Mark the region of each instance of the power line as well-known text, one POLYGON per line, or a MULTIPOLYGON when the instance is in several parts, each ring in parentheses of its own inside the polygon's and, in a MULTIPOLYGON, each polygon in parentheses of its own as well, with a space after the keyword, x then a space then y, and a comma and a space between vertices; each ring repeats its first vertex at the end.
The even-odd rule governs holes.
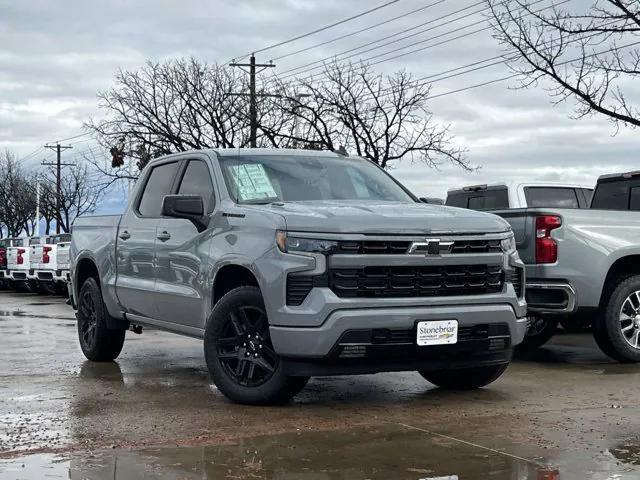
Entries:
POLYGON ((57 140, 56 141, 50 143, 58 143, 67 141, 86 136, 91 134, 91 132, 87 132, 80 134, 70 137, 57 140))
POLYGON ((277 43, 255 50, 240 57, 236 57, 226 64, 232 63, 235 60, 241 60, 252 54, 261 53, 274 48, 299 40, 315 34, 335 27, 366 15, 396 3, 401 0, 391 0, 381 5, 333 23, 305 33, 277 43))
POLYGON ((400 19, 427 9, 446 1, 448 0, 439 0, 424 6, 375 24, 325 41, 279 56, 272 59, 274 61, 286 58, 335 42, 373 29, 400 19))
MULTIPOLYGON (((446 44, 481 32, 492 28, 491 25, 431 44, 406 52, 400 53, 391 57, 382 59, 372 63, 367 64, 373 66, 385 62, 397 59, 417 52, 422 51, 446 44)), ((486 20, 474 22, 459 28, 407 45, 385 52, 371 56, 361 60, 362 63, 366 63, 377 58, 383 57, 416 45, 448 35, 456 32, 485 22, 486 20)), ((317 78, 310 75, 298 80, 318 80, 328 76, 328 72, 323 72, 317 78)), ((542 8, 536 12, 540 12, 550 8, 553 8, 568 2, 570 0, 564 0, 542 8)), ((360 53, 337 59, 337 61, 342 61, 361 54, 360 53)), ((289 78, 296 74, 290 74, 283 77, 277 77, 281 79, 289 78)), ((308 70, 312 70, 323 67, 324 65, 319 66, 308 70)), ((545 0, 538 0, 531 5, 541 2, 545 0)), ((439 28, 439 24, 431 29, 439 28)), ((355 67, 348 67, 352 71, 355 67)), ((384 46, 374 47, 370 50, 384 46)))
MULTIPOLYGON (((435 23, 446 18, 467 10, 484 3, 484 1, 480 1, 463 8, 402 30, 387 36, 368 42, 321 59, 303 64, 280 72, 281 76, 288 73, 303 69, 308 70, 310 66, 324 63, 326 61, 370 46, 382 42, 386 40, 419 28, 428 25, 435 23)), ((423 33, 429 30, 435 29, 458 20, 466 18, 470 15, 483 12, 486 8, 475 12, 458 17, 458 18, 442 24, 440 24, 417 33, 423 33)), ((385 43, 374 48, 380 48, 403 39, 399 39, 392 42, 385 43)), ((347 56, 343 60, 360 54, 365 52, 361 52, 356 54, 347 56)), ((285 75, 283 78, 288 77, 292 75, 285 75)), ((312 70, 319 67, 311 68, 312 70)))
MULTIPOLYGON (((434 95, 429 95, 426 99, 434 99, 472 89, 504 81, 521 75, 520 73, 516 73, 504 77, 468 86, 434 95)), ((566 65, 579 60, 590 58, 607 53, 628 48, 633 46, 640 45, 640 41, 620 46, 613 47, 609 49, 598 52, 585 56, 576 57, 572 59, 564 61, 555 65, 557 67, 566 65)))

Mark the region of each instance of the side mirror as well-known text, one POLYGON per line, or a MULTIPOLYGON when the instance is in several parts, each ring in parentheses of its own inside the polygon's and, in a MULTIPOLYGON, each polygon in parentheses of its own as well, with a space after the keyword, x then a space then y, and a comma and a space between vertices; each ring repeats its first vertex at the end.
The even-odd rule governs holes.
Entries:
POLYGON ((203 231, 208 227, 209 221, 209 217, 204 214, 204 202, 202 196, 198 195, 168 195, 164 197, 162 207, 162 215, 167 217, 187 219, 192 222, 199 232, 203 231))
POLYGON ((429 204, 444 205, 444 200, 440 198, 432 197, 420 197, 419 200, 423 203, 429 204))

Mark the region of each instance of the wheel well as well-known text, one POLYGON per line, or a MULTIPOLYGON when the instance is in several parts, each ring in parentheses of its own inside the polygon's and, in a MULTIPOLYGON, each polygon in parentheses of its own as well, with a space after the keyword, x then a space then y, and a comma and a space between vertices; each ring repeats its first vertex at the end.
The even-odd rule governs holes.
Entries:
POLYGON ((617 285, 616 279, 624 278, 636 274, 640 274, 640 255, 631 255, 616 260, 609 270, 605 279, 604 285, 600 301, 600 306, 604 305, 617 285))
POLYGON ((99 286, 100 284, 100 279, 98 270, 94 262, 90 259, 85 258, 85 259, 80 260, 76 269, 78 274, 76 274, 77 280, 76 287, 79 291, 86 279, 94 277, 99 286))
POLYGON ((234 289, 241 286, 254 286, 259 287, 257 280, 252 272, 245 267, 237 265, 226 265, 217 272, 214 282, 213 294, 213 305, 215 305, 225 294, 234 289))

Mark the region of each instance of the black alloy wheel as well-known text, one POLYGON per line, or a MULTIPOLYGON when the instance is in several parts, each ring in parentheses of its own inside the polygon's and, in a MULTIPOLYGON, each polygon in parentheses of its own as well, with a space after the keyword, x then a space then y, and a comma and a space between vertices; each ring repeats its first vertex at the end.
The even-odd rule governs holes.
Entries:
POLYGON ((255 387, 263 384, 271 378, 278 367, 279 359, 273 348, 269 335, 269 328, 266 314, 264 310, 256 306, 238 306, 230 311, 224 324, 221 335, 217 341, 217 356, 225 372, 235 383, 247 387, 255 387))
POLYGON ((91 291, 87 289, 83 291, 78 307, 82 320, 79 325, 80 334, 84 345, 90 348, 95 348, 97 328, 97 309, 91 291))

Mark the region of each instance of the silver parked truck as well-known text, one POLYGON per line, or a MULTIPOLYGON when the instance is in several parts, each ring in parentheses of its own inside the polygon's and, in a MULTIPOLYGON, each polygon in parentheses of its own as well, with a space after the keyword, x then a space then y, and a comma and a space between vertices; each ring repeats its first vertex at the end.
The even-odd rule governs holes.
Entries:
POLYGON ((90 361, 111 361, 119 355, 128 329, 138 333, 147 326, 203 339, 206 363, 217 388, 233 401, 250 404, 282 403, 303 389, 310 376, 371 373, 389 371, 418 371, 425 379, 443 388, 470 389, 488 385, 503 373, 511 358, 513 347, 522 341, 527 326, 523 265, 518 256, 510 224, 496 215, 422 203, 377 165, 364 159, 328 152, 296 150, 224 149, 187 152, 155 159, 143 171, 123 216, 81 217, 74 222, 71 249, 72 304, 76 307, 80 347, 90 361))
POLYGON ((555 332, 559 321, 566 327, 591 323, 595 339, 603 352, 614 359, 623 362, 640 362, 640 171, 600 176, 593 193, 583 187, 564 185, 532 185, 524 188, 529 208, 509 208, 498 198, 506 198, 505 186, 471 186, 448 192, 447 204, 464 204, 466 199, 468 208, 481 205, 483 209, 501 216, 512 225, 521 259, 526 263, 526 296, 531 319, 530 326, 522 347, 538 347, 547 342, 555 332), (587 199, 591 200, 586 209, 583 201, 587 199))

